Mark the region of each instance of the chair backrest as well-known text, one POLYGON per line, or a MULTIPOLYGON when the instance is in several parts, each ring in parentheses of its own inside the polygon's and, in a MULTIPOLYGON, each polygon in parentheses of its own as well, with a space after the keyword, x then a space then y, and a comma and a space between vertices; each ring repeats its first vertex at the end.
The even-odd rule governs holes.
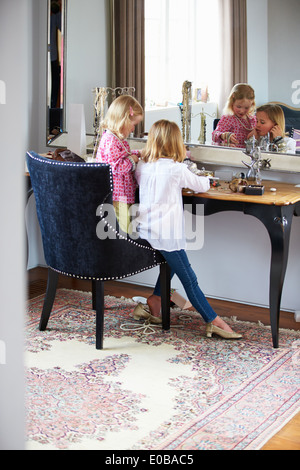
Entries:
POLYGON ((218 123, 220 120, 221 119, 217 118, 213 120, 213 132, 215 130, 218 124, 218 123))
POLYGON ((119 279, 132 275, 160 264, 164 261, 161 256, 144 240, 139 239, 135 240, 119 232, 119 227, 113 212, 112 200, 113 182, 110 166, 102 163, 79 163, 55 161, 44 157, 34 152, 27 152, 27 165, 36 202, 37 215, 41 230, 45 259, 48 266, 55 270, 64 274, 85 279, 119 279), (109 222, 101 214, 108 211, 102 208, 112 208, 109 214, 109 222))

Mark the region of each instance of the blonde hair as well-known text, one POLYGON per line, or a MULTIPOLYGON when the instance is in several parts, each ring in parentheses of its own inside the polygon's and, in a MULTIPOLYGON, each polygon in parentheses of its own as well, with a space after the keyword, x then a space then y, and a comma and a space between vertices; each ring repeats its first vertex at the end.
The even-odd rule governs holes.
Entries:
POLYGON ((122 133, 122 130, 130 125, 131 121, 137 116, 143 116, 143 109, 139 102, 133 97, 129 95, 121 95, 113 101, 109 108, 104 120, 102 124, 103 128, 107 129, 116 135, 121 139, 125 138, 122 133))
POLYGON ((245 99, 250 100, 252 101, 252 105, 249 111, 249 114, 253 114, 255 109, 255 94, 254 90, 250 85, 243 83, 239 83, 235 85, 234 85, 227 100, 223 113, 229 115, 227 114, 232 115, 233 113, 233 105, 236 100, 241 100, 245 99))
POLYGON ((266 104, 257 108, 256 113, 259 112, 265 112, 270 120, 275 124, 279 126, 281 130, 281 136, 284 137, 285 135, 285 118, 284 113, 282 109, 279 105, 273 104, 266 104))
POLYGON ((186 151, 180 130, 177 123, 162 119, 154 123, 150 129, 146 146, 142 153, 142 157, 145 162, 154 162, 161 158, 171 158, 175 161, 182 162, 186 157, 186 151))

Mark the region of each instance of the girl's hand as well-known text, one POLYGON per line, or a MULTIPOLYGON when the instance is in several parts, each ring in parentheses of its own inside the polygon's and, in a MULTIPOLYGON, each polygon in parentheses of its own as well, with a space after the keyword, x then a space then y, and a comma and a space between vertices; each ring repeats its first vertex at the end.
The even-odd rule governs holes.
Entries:
POLYGON ((270 130, 270 134, 273 140, 277 137, 282 136, 282 132, 280 127, 278 125, 274 125, 272 129, 270 130))
POLYGON ((258 134, 256 129, 254 129, 248 134, 247 139, 247 140, 254 136, 256 140, 257 138, 258 140, 258 134))
POLYGON ((220 135, 221 139, 225 142, 223 143, 230 145, 228 146, 233 146, 238 145, 238 140, 236 138, 235 134, 229 132, 225 132, 220 135))
POLYGON ((139 159, 139 156, 135 154, 132 154, 130 155, 132 159, 135 163, 138 163, 139 159))
POLYGON ((235 135, 236 134, 231 134, 229 139, 229 143, 232 144, 233 144, 233 146, 239 145, 239 143, 235 135))

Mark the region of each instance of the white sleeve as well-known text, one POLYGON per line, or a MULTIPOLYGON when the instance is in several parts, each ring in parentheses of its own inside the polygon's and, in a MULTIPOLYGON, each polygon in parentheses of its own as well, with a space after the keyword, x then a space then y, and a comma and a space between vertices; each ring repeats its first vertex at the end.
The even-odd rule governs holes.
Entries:
POLYGON ((181 185, 182 183, 182 188, 187 188, 192 190, 196 192, 205 192, 209 190, 210 188, 210 180, 208 176, 199 176, 194 173, 190 171, 186 165, 182 164, 182 178, 181 185))
POLYGON ((287 142, 287 153, 291 154, 295 154, 296 152, 296 140, 292 138, 288 138, 286 144, 287 142))

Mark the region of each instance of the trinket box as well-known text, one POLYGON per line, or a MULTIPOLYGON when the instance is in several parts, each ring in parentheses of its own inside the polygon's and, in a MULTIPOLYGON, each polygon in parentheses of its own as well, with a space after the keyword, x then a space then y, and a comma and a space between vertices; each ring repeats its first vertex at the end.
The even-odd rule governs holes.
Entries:
POLYGON ((264 193, 264 186, 260 185, 249 185, 245 187, 245 194, 250 195, 263 195, 264 193))

